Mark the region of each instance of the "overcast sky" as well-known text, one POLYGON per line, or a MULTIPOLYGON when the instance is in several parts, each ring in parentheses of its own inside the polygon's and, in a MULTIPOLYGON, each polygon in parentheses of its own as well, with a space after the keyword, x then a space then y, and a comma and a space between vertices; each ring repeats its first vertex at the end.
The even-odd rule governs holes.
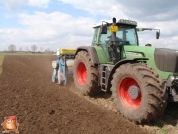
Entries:
POLYGON ((75 48, 81 45, 91 45, 91 42, 93 34, 93 30, 92 26, 102 20, 108 20, 113 18, 111 17, 116 17, 116 19, 129 19, 137 21, 139 27, 159 28, 161 31, 161 35, 159 40, 155 40, 155 31, 150 31, 139 33, 139 37, 140 45, 145 45, 146 43, 150 43, 156 47, 161 47, 174 48, 178 49, 178 1, 149 0, 104 0, 36 0, 0 0, 0 51, 7 50, 9 45, 13 44, 17 47, 17 51, 21 47, 25 50, 28 46, 29 50, 33 44, 37 45, 38 49, 43 48, 43 50, 49 48, 52 50, 56 50, 58 48, 75 48))

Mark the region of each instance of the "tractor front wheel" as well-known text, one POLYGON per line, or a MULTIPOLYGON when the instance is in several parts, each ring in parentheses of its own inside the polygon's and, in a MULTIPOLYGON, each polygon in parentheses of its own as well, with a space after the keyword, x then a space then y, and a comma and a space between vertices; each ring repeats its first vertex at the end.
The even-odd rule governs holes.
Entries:
POLYGON ((98 82, 98 77, 99 73, 97 67, 94 66, 91 61, 90 55, 85 51, 79 51, 75 57, 74 64, 74 73, 73 71, 74 77, 74 82, 77 88, 85 95, 93 96, 97 94, 102 90, 99 89, 98 82))
POLYGON ((144 122, 149 122, 154 119, 155 119, 159 116, 161 112, 163 112, 167 104, 167 94, 165 84, 160 76, 151 68, 144 64, 139 63, 131 64, 126 64, 122 65, 117 69, 116 70, 114 76, 113 74, 112 86, 111 91, 112 89, 112 95, 117 108, 120 112, 123 115, 127 118, 132 121, 141 123, 144 122))

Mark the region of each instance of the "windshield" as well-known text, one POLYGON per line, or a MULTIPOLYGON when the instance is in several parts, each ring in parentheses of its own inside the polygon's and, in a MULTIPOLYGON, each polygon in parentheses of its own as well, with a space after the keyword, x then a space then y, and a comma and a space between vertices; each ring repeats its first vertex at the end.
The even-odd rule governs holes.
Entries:
MULTIPOLYGON (((119 26, 118 28, 118 32, 116 33, 116 37, 117 39, 116 40, 120 42, 124 42, 125 45, 138 45, 137 36, 135 29, 135 28, 128 27, 124 26, 119 26)), ((110 26, 108 26, 107 34, 101 34, 100 39, 100 43, 102 43, 102 44, 106 42, 110 41, 111 35, 111 33, 109 29, 110 29, 110 26)))

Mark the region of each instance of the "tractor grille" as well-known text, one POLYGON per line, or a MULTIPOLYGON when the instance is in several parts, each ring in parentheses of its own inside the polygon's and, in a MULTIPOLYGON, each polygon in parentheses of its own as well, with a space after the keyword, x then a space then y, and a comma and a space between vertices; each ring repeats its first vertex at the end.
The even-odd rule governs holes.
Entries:
POLYGON ((155 62, 158 69, 162 71, 171 72, 178 72, 178 50, 172 49, 160 48, 156 48, 155 51, 155 62))

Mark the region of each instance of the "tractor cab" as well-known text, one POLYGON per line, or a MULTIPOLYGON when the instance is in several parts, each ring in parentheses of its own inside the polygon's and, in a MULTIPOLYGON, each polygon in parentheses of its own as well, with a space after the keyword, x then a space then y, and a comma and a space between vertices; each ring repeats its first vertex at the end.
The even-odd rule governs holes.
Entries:
POLYGON ((100 36, 100 41, 103 41, 104 37, 106 42, 113 42, 115 41, 116 46, 127 45, 137 45, 139 44, 138 41, 137 31, 136 26, 137 26, 137 22, 129 20, 124 20, 122 19, 120 20, 116 23, 112 24, 108 23, 106 24, 102 24, 100 28, 101 29, 100 36))
MULTIPOLYGON (((115 64, 116 63, 122 59, 122 54, 123 46, 126 45, 135 46, 139 46, 139 42, 137 32, 139 31, 150 30, 154 30, 156 29, 146 28, 137 28, 137 23, 136 21, 120 19, 117 23, 115 18, 113 18, 113 22, 112 23, 110 22, 103 21, 102 24, 93 27, 95 30, 95 32, 93 40, 92 45, 95 46, 101 47, 105 54, 107 61, 107 63, 111 63, 111 62, 115 64)), ((159 36, 159 32, 156 33, 156 37, 158 40, 159 36)))
POLYGON ((136 25, 137 27, 137 22, 129 20, 124 20, 122 19, 117 22, 116 21, 114 17, 113 19, 113 23, 111 23, 103 21, 102 24, 94 27, 95 29, 95 33, 93 41, 92 45, 93 43, 94 47, 96 45, 102 48, 105 54, 108 63, 109 62, 113 62, 115 63, 121 59, 121 53, 123 44, 124 45, 131 45, 135 46, 139 45, 138 39, 136 25))

